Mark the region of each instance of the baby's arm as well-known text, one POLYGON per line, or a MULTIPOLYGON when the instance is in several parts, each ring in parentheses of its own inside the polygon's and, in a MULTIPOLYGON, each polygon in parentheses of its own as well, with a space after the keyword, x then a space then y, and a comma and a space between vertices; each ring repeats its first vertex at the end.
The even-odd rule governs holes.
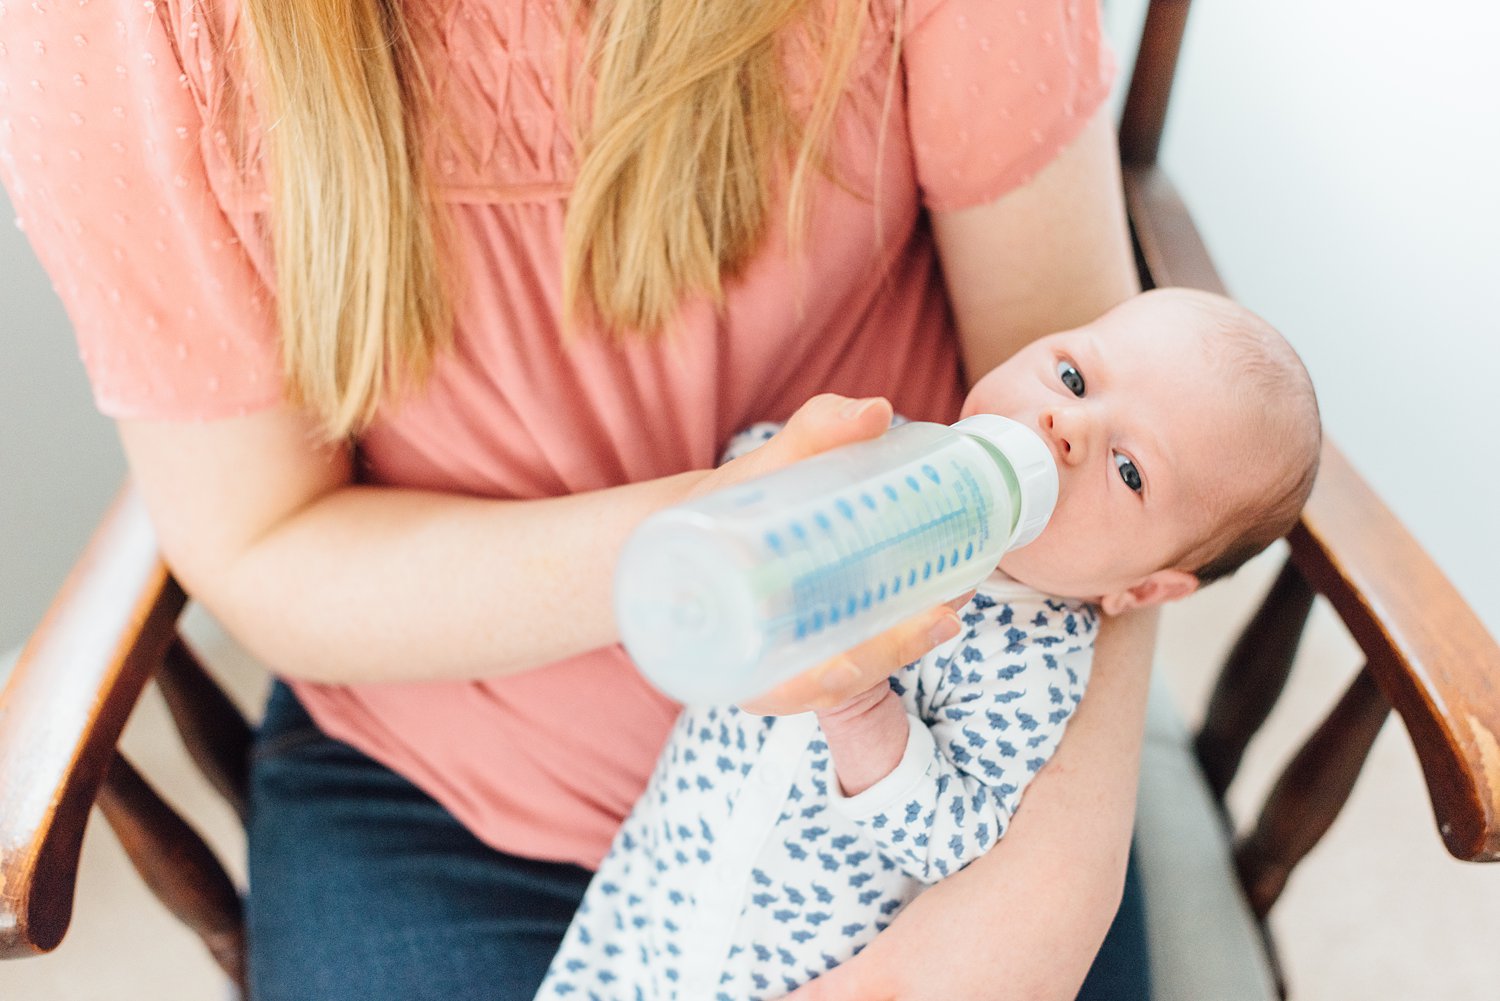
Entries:
POLYGON ((902 871, 923 883, 935 883, 984 853, 1003 835, 1027 785, 1052 754, 1082 694, 1087 678, 1097 617, 1091 608, 1057 602, 1030 604, 1015 610, 981 594, 973 600, 964 618, 974 628, 934 653, 937 676, 925 671, 899 676, 931 690, 916 692, 923 720, 903 712, 905 745, 897 764, 871 785, 850 796, 842 768, 827 792, 834 807, 858 822, 902 871))
POLYGON ((882 680, 878 685, 838 707, 818 712, 818 719, 832 759, 835 781, 844 797, 854 797, 890 774, 901 762, 907 746, 911 724, 901 700, 890 686, 889 680, 882 680))

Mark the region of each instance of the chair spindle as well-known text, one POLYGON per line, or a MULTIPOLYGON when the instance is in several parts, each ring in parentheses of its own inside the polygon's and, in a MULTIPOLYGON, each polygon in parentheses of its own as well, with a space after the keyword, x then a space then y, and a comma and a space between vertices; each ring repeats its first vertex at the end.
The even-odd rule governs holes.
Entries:
POLYGON ((167 651, 156 680, 185 746, 201 773, 232 806, 243 823, 246 819, 249 754, 252 736, 251 728, 238 708, 206 670, 188 645, 178 635, 167 651))
POLYGON ((1282 892, 1293 869, 1326 833, 1351 793, 1369 751, 1391 710, 1367 665, 1362 668, 1334 708, 1285 769, 1265 802, 1255 829, 1240 844, 1235 852, 1237 869, 1253 913, 1263 921, 1282 892))
POLYGON ((241 993, 245 995, 244 932, 238 893, 216 856, 198 834, 156 792, 119 753, 115 753, 96 802, 138 873, 161 902, 181 921, 197 932, 217 963, 241 993))
POLYGON ((1245 627, 1221 670, 1201 728, 1193 748, 1212 792, 1221 802, 1235 775, 1246 747, 1269 715, 1285 686, 1315 593, 1300 572, 1288 560, 1252 621, 1245 627))

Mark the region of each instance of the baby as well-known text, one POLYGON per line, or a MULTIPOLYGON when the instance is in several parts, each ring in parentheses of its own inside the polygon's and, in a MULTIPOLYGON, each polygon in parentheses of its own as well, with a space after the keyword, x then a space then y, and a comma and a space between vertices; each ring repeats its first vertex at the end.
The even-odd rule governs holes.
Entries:
MULTIPOLYGON (((1320 449, 1319 413, 1309 378, 1292 348, 1262 320, 1220 296, 1177 289, 1146 292, 1082 327, 1041 338, 981 378, 966 398, 962 416, 995 412, 1035 428, 1052 450, 1059 470, 1059 500, 1048 526, 1033 543, 1008 553, 963 609, 961 633, 842 707, 787 717, 760 717, 733 706, 686 706, 643 794, 600 865, 537 998, 748 1000, 780 997, 859 952, 919 891, 982 855, 1004 834, 1028 783, 1051 756, 1086 686, 1099 616, 1174 600, 1231 571, 1290 529, 1310 491, 1320 449)), ((725 461, 758 445, 777 428, 759 424, 733 439, 725 461)))

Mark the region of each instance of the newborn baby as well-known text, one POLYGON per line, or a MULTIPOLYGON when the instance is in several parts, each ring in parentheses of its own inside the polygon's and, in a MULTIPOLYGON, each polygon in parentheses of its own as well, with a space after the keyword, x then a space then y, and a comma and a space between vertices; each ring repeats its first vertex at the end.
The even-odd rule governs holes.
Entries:
MULTIPOLYGON (((1314 389, 1296 353, 1268 324, 1226 298, 1174 288, 1140 294, 1084 327, 1042 337, 981 378, 968 395, 961 416, 995 412, 1037 430, 1058 462, 1059 497, 1053 516, 1037 540, 1006 555, 963 610, 961 632, 860 696, 834 709, 785 717, 760 717, 733 706, 689 706, 679 718, 650 782, 601 863, 537 998, 747 1000, 781 996, 859 952, 920 890, 970 863, 1003 836, 1028 784, 1052 754, 1086 686, 1099 616, 1178 599, 1234 569, 1291 529, 1311 488, 1322 440, 1314 389)), ((758 446, 778 428, 764 423, 735 436, 724 461, 758 446)))

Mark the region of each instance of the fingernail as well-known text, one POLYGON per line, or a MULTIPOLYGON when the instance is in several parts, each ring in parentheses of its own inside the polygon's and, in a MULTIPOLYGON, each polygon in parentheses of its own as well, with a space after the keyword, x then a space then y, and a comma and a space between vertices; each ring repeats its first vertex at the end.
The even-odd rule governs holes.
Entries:
POLYGON ((934 645, 942 643, 956 636, 961 628, 958 616, 949 612, 933 626, 929 633, 929 640, 934 645))
POLYGON ((877 403, 879 398, 851 399, 844 404, 840 411, 840 416, 847 420, 854 420, 877 403))
POLYGON ((951 608, 956 612, 962 611, 973 599, 978 591, 972 590, 960 596, 945 603, 947 607, 951 608))

